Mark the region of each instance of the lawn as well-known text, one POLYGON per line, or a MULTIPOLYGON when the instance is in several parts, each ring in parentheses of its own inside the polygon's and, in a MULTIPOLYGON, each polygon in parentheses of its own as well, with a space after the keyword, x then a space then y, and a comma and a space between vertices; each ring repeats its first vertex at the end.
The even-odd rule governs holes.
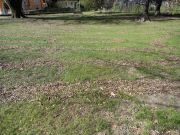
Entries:
POLYGON ((36 15, 30 16, 26 19, 12 20, 7 17, 0 17, 0 135, 15 134, 38 134, 83 135, 100 134, 115 135, 122 134, 135 135, 142 134, 146 135, 156 133, 178 135, 180 124, 180 60, 180 19, 175 17, 169 17, 153 18, 153 22, 147 22, 143 23, 134 21, 135 17, 131 14, 124 14, 118 13, 108 14, 88 12, 81 14, 56 14, 36 15))

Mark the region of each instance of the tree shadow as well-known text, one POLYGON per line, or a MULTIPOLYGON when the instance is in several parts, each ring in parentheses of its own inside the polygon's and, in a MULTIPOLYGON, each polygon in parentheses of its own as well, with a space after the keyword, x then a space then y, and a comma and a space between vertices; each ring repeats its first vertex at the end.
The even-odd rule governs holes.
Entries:
MULTIPOLYGON (((43 21, 62 21, 66 24, 125 24, 134 22, 134 24, 138 24, 141 22, 137 20, 140 18, 140 14, 130 13, 112 12, 106 12, 108 13, 100 12, 92 12, 91 14, 69 13, 54 13, 52 14, 48 13, 44 13, 32 15, 29 15, 27 20, 30 21, 42 20, 43 21)), ((160 16, 156 17, 152 14, 150 14, 150 17, 152 21, 161 22, 163 21, 178 20, 180 19, 180 14, 168 15, 170 14, 163 14, 160 16)), ((4 20, 2 19, 0 18, 0 20, 4 20)), ((22 19, 25 20, 27 19, 22 19)))
POLYGON ((152 16, 153 21, 157 21, 162 22, 174 20, 180 20, 180 14, 162 14, 159 16, 152 16))
MULTIPOLYGON (((67 24, 119 24, 131 22, 135 22, 138 23, 138 19, 140 15, 141 14, 127 13, 114 12, 110 12, 108 13, 96 13, 85 15, 87 14, 72 14, 74 13, 69 14, 65 13, 66 14, 51 14, 45 15, 47 14, 41 15, 31 16, 28 18, 39 19, 46 21, 52 20, 59 21, 63 21, 67 24)), ((151 20, 154 21, 164 21, 175 20, 179 20, 180 18, 180 14, 169 15, 167 14, 162 14, 161 16, 157 17, 156 17, 152 14, 150 14, 151 20)))
POLYGON ((75 14, 55 14, 51 15, 35 16, 31 16, 28 18, 38 19, 45 20, 43 21, 56 20, 63 21, 67 23, 84 24, 84 23, 97 24, 117 24, 122 23, 127 21, 131 21, 131 22, 136 20, 138 15, 136 14, 128 14, 114 13, 111 13, 107 14, 95 14, 91 15, 75 14))

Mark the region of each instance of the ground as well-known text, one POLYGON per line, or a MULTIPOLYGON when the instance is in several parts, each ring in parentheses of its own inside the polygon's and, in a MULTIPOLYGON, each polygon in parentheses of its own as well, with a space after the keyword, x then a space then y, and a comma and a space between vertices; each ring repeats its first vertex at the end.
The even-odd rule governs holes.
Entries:
POLYGON ((140 135, 156 135, 160 134, 175 135, 179 135, 180 119, 180 45, 180 20, 177 16, 169 17, 152 18, 152 22, 147 22, 143 23, 135 21, 134 15, 130 14, 114 13, 110 14, 96 13, 89 12, 82 14, 57 14, 35 15, 31 16, 27 19, 11 19, 8 17, 0 17, 0 135, 13 134, 59 134, 66 135, 78 134, 89 135, 93 134, 98 135, 140 135))

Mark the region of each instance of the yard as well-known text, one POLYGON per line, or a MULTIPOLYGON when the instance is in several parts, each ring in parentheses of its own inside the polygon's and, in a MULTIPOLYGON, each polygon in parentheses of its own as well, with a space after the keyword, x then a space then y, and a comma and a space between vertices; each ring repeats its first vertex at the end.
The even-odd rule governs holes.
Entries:
POLYGON ((87 12, 82 15, 78 14, 57 14, 33 15, 26 19, 16 19, 12 20, 7 17, 0 17, 0 135, 15 134, 43 134, 48 135, 52 134, 73 135, 92 135, 90 134, 103 135, 108 134, 119 135, 158 134, 179 135, 180 129, 180 42, 180 19, 177 17, 153 18, 152 22, 141 23, 134 20, 134 15, 130 14, 115 13, 109 14, 87 12))

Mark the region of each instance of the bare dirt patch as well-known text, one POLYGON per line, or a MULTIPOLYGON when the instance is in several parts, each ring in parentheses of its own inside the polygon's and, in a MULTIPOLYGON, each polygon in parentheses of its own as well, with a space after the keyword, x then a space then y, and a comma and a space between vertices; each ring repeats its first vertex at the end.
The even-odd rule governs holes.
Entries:
POLYGON ((123 39, 121 39, 115 38, 117 39, 113 39, 112 42, 115 43, 123 43, 127 41, 123 39))
POLYGON ((155 94, 149 95, 145 94, 142 96, 137 97, 141 100, 139 101, 141 101, 145 103, 149 106, 153 107, 154 108, 160 108, 158 107, 164 108, 171 107, 169 108, 174 108, 179 111, 180 111, 180 96, 176 96, 169 94, 161 93, 157 93, 159 94, 155 94))

